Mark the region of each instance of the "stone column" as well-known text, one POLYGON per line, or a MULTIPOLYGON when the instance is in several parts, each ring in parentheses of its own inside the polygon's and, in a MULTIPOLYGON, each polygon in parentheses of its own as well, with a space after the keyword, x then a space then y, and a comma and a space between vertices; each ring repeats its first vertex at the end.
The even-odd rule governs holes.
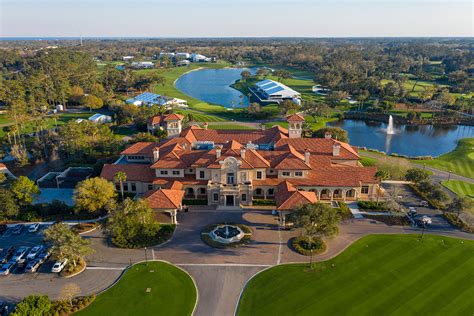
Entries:
POLYGON ((334 191, 333 190, 329 190, 330 200, 330 201, 334 201, 333 200, 334 191))

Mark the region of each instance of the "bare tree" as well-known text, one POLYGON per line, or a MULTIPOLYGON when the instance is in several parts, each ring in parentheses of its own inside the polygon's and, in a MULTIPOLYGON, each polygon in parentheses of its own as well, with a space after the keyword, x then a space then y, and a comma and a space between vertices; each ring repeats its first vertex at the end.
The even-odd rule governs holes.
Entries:
POLYGON ((73 298, 81 294, 81 290, 79 286, 75 283, 68 283, 64 285, 64 286, 61 290, 60 294, 60 298, 65 301, 68 301, 71 307, 73 306, 72 302, 73 298))

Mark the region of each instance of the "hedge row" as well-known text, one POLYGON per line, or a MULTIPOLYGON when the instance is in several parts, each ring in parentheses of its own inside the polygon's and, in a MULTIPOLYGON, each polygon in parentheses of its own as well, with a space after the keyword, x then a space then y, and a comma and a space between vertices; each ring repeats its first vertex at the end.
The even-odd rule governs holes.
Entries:
POLYGON ((424 192, 420 190, 417 186, 413 184, 409 184, 409 187, 418 195, 424 200, 425 200, 434 208, 443 210, 447 207, 446 206, 439 202, 429 198, 429 196, 424 192))
POLYGON ((206 199, 183 199, 182 205, 208 205, 208 200, 206 199))
POLYGON ((444 212, 443 215, 446 220, 452 225, 457 227, 463 231, 470 233, 474 233, 474 227, 469 226, 469 225, 460 218, 454 213, 450 212, 444 212))
POLYGON ((369 210, 386 211, 388 208, 385 202, 369 201, 359 201, 358 203, 358 207, 363 210, 369 210))
POLYGON ((254 199, 252 202, 253 206, 272 206, 276 205, 276 202, 277 201, 268 199, 269 200, 261 199, 254 199))

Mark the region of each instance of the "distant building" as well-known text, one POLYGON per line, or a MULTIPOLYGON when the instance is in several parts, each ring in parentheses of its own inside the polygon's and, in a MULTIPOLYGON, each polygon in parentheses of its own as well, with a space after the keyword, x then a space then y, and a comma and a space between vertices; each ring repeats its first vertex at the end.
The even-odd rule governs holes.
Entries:
POLYGON ((167 115, 159 115, 151 117, 147 121, 147 127, 148 131, 152 133, 158 130, 166 130, 168 137, 173 137, 177 136, 181 133, 182 129, 182 121, 185 116, 178 114, 169 114, 167 115))
POLYGON ((135 58, 133 57, 135 56, 132 56, 128 55, 130 56, 123 56, 122 59, 124 61, 129 61, 135 58))
POLYGON ((161 59, 165 57, 167 57, 171 59, 175 58, 175 53, 169 52, 162 52, 159 54, 159 58, 161 59))
POLYGON ((97 113, 87 119, 90 121, 96 123, 108 123, 112 121, 112 117, 107 115, 97 113))
POLYGON ((191 54, 187 53, 179 52, 175 54, 175 57, 179 59, 189 59, 191 56, 191 54))
POLYGON ((139 62, 133 62, 131 63, 131 67, 137 69, 149 69, 154 68, 154 64, 155 63, 146 61, 143 61, 139 62))
POLYGON ((268 79, 261 81, 257 82, 250 90, 261 102, 273 102, 280 103, 286 100, 290 100, 298 104, 302 103, 301 102, 301 94, 294 90, 279 82, 268 79))
POLYGON ((146 92, 125 101, 128 104, 133 104, 137 106, 145 105, 149 106, 153 105, 157 105, 171 107, 175 106, 180 107, 188 107, 187 102, 188 101, 176 98, 172 98, 149 92, 146 92))
POLYGON ((199 54, 192 54, 190 58, 191 58, 192 62, 210 62, 211 60, 211 59, 203 55, 199 54))

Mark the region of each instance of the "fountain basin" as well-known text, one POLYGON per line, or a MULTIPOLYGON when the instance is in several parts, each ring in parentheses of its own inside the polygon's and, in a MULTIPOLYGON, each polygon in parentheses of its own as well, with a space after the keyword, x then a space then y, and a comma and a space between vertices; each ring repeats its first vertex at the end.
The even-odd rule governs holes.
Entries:
POLYGON ((226 244, 238 242, 245 236, 245 234, 241 228, 237 226, 233 225, 219 225, 210 232, 209 235, 214 241, 226 244))

